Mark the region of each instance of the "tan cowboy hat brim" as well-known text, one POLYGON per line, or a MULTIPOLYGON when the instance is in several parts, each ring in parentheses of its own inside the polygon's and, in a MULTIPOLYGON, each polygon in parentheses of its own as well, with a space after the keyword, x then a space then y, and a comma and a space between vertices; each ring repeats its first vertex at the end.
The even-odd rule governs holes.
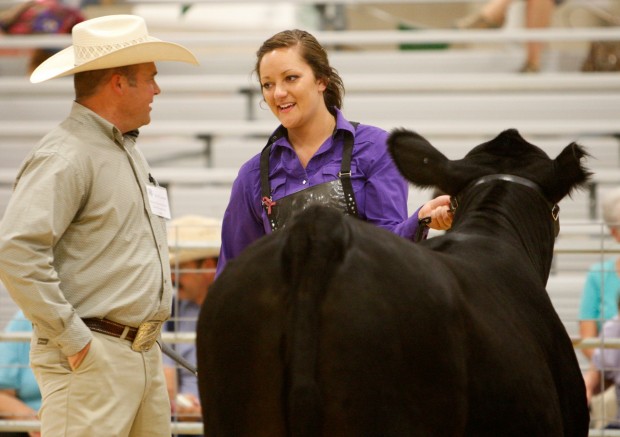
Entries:
POLYGON ((148 37, 148 40, 139 44, 119 49, 100 57, 76 66, 73 46, 62 50, 46 60, 35 69, 30 78, 31 83, 39 83, 53 78, 65 76, 81 72, 102 69, 159 61, 178 61, 198 65, 199 63, 195 56, 186 48, 178 44, 162 41, 153 37, 148 37))
POLYGON ((169 261, 170 265, 181 264, 187 262, 219 257, 220 253, 220 245, 216 243, 211 244, 200 242, 193 243, 187 243, 180 245, 172 245, 169 249, 169 261))
POLYGON ((197 215, 186 215, 173 220, 168 225, 168 239, 170 263, 171 265, 210 258, 216 258, 219 256, 221 244, 221 220, 209 217, 205 217, 197 215))

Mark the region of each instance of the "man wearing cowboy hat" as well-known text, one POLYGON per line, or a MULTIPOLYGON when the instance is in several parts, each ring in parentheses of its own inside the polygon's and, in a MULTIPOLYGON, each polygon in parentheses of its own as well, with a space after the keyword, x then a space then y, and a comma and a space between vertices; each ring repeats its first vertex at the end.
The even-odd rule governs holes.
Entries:
POLYGON ((150 105, 160 90, 155 80, 155 61, 178 61, 197 64, 195 56, 184 47, 149 36, 143 18, 130 15, 103 16, 77 24, 72 31, 73 44, 42 63, 30 76, 34 83, 74 73, 75 101, 67 118, 40 141, 19 169, 13 194, 0 225, 0 278, 33 326, 30 361, 44 398, 40 414, 42 434, 49 437, 170 436, 169 404, 159 346, 153 347, 164 321, 170 317, 172 296, 165 221, 170 216, 165 190, 158 186, 136 144, 138 128, 150 122, 150 105))
MULTIPOLYGON (((214 280, 221 243, 221 220, 195 215, 186 215, 170 222, 168 226, 168 237, 172 277, 177 293, 173 306, 173 317, 165 325, 166 331, 179 332, 196 332, 196 323, 200 309, 214 280)), ((173 413, 179 420, 202 421, 202 414, 199 398, 197 377, 187 370, 176 366, 173 360, 165 355, 164 364, 170 397, 173 401, 173 413)), ((177 353, 192 365, 196 365, 196 351, 195 342, 174 344, 177 353)))

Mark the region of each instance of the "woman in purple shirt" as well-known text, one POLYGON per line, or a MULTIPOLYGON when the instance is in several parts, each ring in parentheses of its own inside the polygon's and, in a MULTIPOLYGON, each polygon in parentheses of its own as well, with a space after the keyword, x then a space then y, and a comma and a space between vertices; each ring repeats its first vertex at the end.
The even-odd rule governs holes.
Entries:
POLYGON ((408 218, 407 213, 408 184, 398 171, 388 152, 386 142, 389 133, 377 127, 349 122, 340 111, 344 87, 338 73, 329 64, 326 51, 310 33, 298 30, 286 30, 265 41, 257 53, 256 71, 260 82, 264 99, 281 124, 272 135, 262 153, 255 156, 242 166, 232 188, 230 201, 224 216, 222 234, 222 246, 218 266, 218 274, 226 263, 259 237, 284 226, 293 214, 311 204, 321 203, 341 209, 343 213, 353 215, 412 240, 418 229, 418 218, 430 217, 429 227, 443 231, 451 226, 452 214, 448 211, 449 196, 440 196, 426 203, 408 218))

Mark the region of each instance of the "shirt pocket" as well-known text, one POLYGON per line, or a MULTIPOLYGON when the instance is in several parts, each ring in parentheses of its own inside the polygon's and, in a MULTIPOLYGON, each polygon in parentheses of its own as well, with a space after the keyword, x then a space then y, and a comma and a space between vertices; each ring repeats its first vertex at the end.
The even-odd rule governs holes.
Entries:
POLYGON ((279 199, 291 193, 286 193, 286 177, 281 176, 279 177, 275 177, 270 180, 271 197, 274 199, 279 199))
POLYGON ((340 164, 329 164, 324 166, 321 170, 323 181, 324 182, 331 182, 331 181, 339 178, 340 168, 340 164))

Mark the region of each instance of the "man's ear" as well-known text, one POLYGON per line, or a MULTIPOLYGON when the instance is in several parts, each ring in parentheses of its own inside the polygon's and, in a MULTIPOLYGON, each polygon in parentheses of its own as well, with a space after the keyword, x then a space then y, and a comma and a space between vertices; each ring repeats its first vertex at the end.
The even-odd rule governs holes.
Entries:
POLYGON ((118 94, 118 95, 123 94, 125 87, 129 86, 127 82, 126 77, 118 73, 111 74, 111 76, 107 84, 109 86, 113 93, 118 94))

